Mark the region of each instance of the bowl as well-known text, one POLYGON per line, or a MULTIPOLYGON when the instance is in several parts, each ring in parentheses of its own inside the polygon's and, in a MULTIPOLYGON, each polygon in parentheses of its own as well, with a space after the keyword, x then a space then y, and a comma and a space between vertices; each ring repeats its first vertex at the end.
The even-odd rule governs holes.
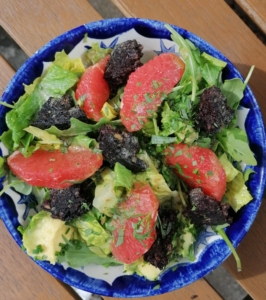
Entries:
MULTIPOLYGON (((107 269, 101 266, 93 265, 75 269, 63 264, 53 265, 44 261, 34 261, 40 266, 55 277, 72 286, 93 293, 108 296, 125 298, 132 297, 142 297, 161 294, 181 288, 201 278, 216 268, 230 255, 231 251, 222 239, 208 229, 199 235, 195 247, 197 253, 195 262, 181 261, 176 268, 170 268, 162 273, 157 281, 150 281, 137 275, 123 275, 123 267, 111 267, 107 269)), ((133 18, 122 18, 105 20, 89 23, 69 31, 54 39, 39 50, 19 69, 3 93, 2 100, 8 103, 15 101, 23 94, 24 90, 23 84, 31 84, 36 77, 40 76, 48 63, 54 60, 54 54, 58 51, 64 50, 73 57, 80 57, 93 42, 99 42, 102 47, 112 47, 126 40, 134 38, 144 46, 144 51, 147 58, 153 53, 177 52, 177 45, 171 40, 169 31, 165 28, 164 23, 152 20, 133 18)), ((238 110, 240 125, 244 127, 249 138, 250 148, 254 153, 258 163, 254 168, 255 173, 248 182, 248 187, 254 199, 237 213, 233 224, 227 228, 226 232, 234 247, 237 247, 249 229, 255 218, 261 203, 265 182, 265 162, 264 155, 266 148, 264 127, 261 113, 256 100, 248 85, 244 93, 244 97, 238 110)), ((19 225, 25 224, 25 213, 34 214, 34 209, 30 209, 30 203, 24 200, 24 196, 11 189, 1 196, 0 207, 0 213, 5 225, 14 239, 21 248, 23 239, 17 229, 19 225)), ((223 74, 224 80, 236 77, 243 79, 239 72, 229 60, 215 48, 199 37, 184 29, 171 25, 175 30, 185 38, 190 40, 201 50, 228 63, 223 74)), ((0 105, 0 135, 6 128, 4 116, 9 109, 0 105)), ((1 147, 1 155, 6 154, 4 147, 1 147)), ((0 184, 2 186, 5 178, 1 178, 0 184)))

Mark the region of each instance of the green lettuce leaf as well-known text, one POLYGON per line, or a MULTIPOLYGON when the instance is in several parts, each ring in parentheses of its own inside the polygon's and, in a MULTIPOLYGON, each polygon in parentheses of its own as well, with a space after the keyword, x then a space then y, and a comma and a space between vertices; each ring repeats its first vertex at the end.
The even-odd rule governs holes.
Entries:
POLYGON ((96 140, 84 135, 79 135, 75 137, 74 138, 71 143, 71 147, 86 148, 84 149, 89 148, 93 149, 99 144, 97 144, 96 140))
POLYGON ((81 74, 85 71, 85 68, 82 62, 81 58, 76 58, 72 59, 66 54, 64 50, 60 52, 57 52, 55 55, 55 59, 52 64, 53 65, 57 65, 61 67, 66 70, 70 71, 74 73, 81 74))
POLYGON ((113 171, 109 168, 105 168, 101 173, 102 182, 98 183, 97 183, 95 191, 95 196, 93 200, 93 206, 102 213, 110 217, 113 215, 112 208, 113 208, 117 205, 118 201, 117 191, 116 190, 114 185, 115 183, 115 172, 113 171))
POLYGON ((240 102, 244 95, 244 91, 246 86, 242 81, 240 78, 232 78, 234 79, 226 80, 224 82, 220 87, 222 92, 227 99, 227 102, 228 106, 235 110, 239 105, 240 102))
POLYGON ((201 74, 202 76, 206 81, 210 87, 218 84, 219 75, 222 70, 226 65, 226 63, 204 52, 203 52, 201 56, 201 74))
POLYGON ((243 174, 244 178, 245 183, 249 178, 250 175, 256 173, 253 169, 249 168, 247 168, 244 172, 243 174))
MULTIPOLYGON (((77 228, 79 233, 82 238, 86 243, 88 247, 93 246, 95 246, 101 249, 105 256, 111 253, 110 243, 111 237, 110 233, 105 230, 100 224, 97 219, 92 212, 93 211, 90 211, 76 219, 71 222, 71 225, 77 228)), ((90 248, 93 252, 94 247, 90 248)), ((98 253, 99 255, 99 251, 97 251, 98 253)))
POLYGON ((5 161, 6 160, 2 157, 0 157, 0 178, 6 175, 7 173, 5 161))
POLYGON ((239 172, 232 164, 228 159, 226 154, 224 153, 223 155, 219 157, 219 161, 220 161, 222 165, 226 175, 226 181, 229 182, 233 180, 238 174, 239 172))
POLYGON ((92 43, 91 49, 88 50, 85 54, 85 59, 88 61, 89 65, 93 65, 99 61, 101 59, 112 52, 112 49, 110 48, 101 48, 99 44, 100 43, 92 43))
POLYGON ((14 149, 14 143, 12 139, 12 130, 8 129, 10 130, 8 130, 2 133, 2 136, 1 134, 0 139, 6 148, 11 151, 14 149))
POLYGON ((69 137, 79 135, 85 135, 90 132, 95 132, 105 124, 110 124, 115 126, 117 125, 121 125, 121 120, 111 121, 105 118, 101 118, 96 124, 88 124, 78 120, 79 119, 71 118, 70 120, 71 124, 70 128, 65 130, 61 130, 54 126, 52 126, 46 130, 48 133, 56 135, 58 138, 63 137, 69 137))
POLYGON ((90 250, 85 243, 79 240, 73 240, 66 243, 64 247, 63 251, 57 255, 57 260, 59 263, 66 262, 72 267, 75 268, 81 267, 90 264, 95 264, 102 265, 106 267, 119 265, 123 264, 119 262, 113 258, 108 256, 99 256, 90 250))
POLYGON ((233 180, 227 183, 227 190, 225 194, 226 198, 227 198, 230 205, 234 210, 236 212, 245 205, 250 202, 253 198, 246 187, 243 175, 240 171, 237 176, 235 176, 233 180))
POLYGON ((29 126, 24 129, 26 132, 30 133, 34 136, 39 139, 38 143, 43 144, 60 145, 64 143, 60 140, 54 135, 50 134, 44 130, 41 129, 33 126, 29 126))
POLYGON ((171 33, 171 37, 174 42, 176 42, 179 46, 179 52, 184 61, 186 65, 185 73, 184 73, 180 82, 181 86, 186 79, 190 79, 192 86, 192 92, 191 101, 193 102, 195 99, 197 87, 197 83, 198 67, 197 63, 192 53, 190 46, 187 41, 170 26, 170 25, 166 24, 165 26, 171 33))
POLYGON ((133 184, 133 179, 132 172, 125 167, 119 163, 116 163, 114 169, 115 176, 114 179, 114 187, 117 188, 126 188, 126 190, 130 190, 133 184))
POLYGON ((225 129, 221 131, 221 132, 217 134, 217 139, 219 142, 224 151, 228 153, 235 161, 241 161, 249 165, 255 166, 257 163, 253 153, 252 152, 249 147, 248 140, 246 133, 246 132, 241 129, 237 128, 233 128, 229 129, 225 129))
POLYGON ((138 157, 146 162, 148 166, 147 170, 143 172, 136 173, 134 176, 136 181, 142 182, 144 183, 148 182, 158 199, 160 203, 162 203, 166 201, 171 199, 173 196, 173 194, 171 190, 167 184, 163 176, 158 171, 154 165, 152 161, 146 152, 144 150, 144 152, 138 155, 138 157))
POLYGON ((19 102, 12 110, 7 113, 6 117, 6 121, 8 128, 12 130, 12 138, 14 142, 14 147, 18 147, 20 140, 26 133, 23 129, 29 126, 32 121, 44 103, 51 97, 59 97, 65 94, 67 90, 74 86, 78 79, 77 75, 74 73, 66 70, 56 65, 52 65, 49 69, 47 73, 42 80, 42 81, 37 84, 33 92, 25 99, 19 102))
POLYGON ((230 205, 236 212, 242 207, 251 201, 253 198, 250 194, 245 184, 245 178, 244 174, 235 168, 232 164, 227 158, 226 154, 223 154, 219 159, 225 171, 226 175, 227 186, 225 196, 227 199, 230 205))

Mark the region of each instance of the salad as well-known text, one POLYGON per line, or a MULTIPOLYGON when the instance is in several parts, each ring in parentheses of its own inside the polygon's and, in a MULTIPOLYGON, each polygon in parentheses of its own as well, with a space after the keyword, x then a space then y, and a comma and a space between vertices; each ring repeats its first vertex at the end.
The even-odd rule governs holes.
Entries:
MULTIPOLYGON (((183 38, 169 26, 165 25, 171 33, 171 38, 179 46, 179 53, 161 53, 143 64, 143 47, 135 40, 124 41, 113 48, 102 48, 96 43, 79 58, 70 58, 64 51, 56 53, 54 60, 43 74, 30 85, 25 85, 25 93, 14 104, 0 103, 11 109, 6 115, 7 130, 1 135, 0 140, 9 151, 8 155, 0 158, 0 176, 7 176, 1 194, 11 188, 29 198, 31 202, 29 209, 36 209, 36 214, 29 218, 26 226, 18 226, 23 240, 23 249, 36 260, 45 260, 51 263, 67 263, 74 268, 94 264, 109 266, 123 265, 127 274, 135 273, 155 281, 163 270, 184 259, 194 262, 195 258, 195 243, 200 232, 208 226, 221 235, 230 247, 237 261, 237 267, 241 270, 241 263, 223 229, 232 223, 236 212, 253 199, 245 183, 254 171, 251 166, 256 166, 256 161, 250 149, 246 132, 237 126, 237 110, 253 68, 244 82, 237 78, 223 80, 222 73, 227 63, 201 51, 190 41, 183 38)), ((26 220, 28 211, 23 215, 26 220)))

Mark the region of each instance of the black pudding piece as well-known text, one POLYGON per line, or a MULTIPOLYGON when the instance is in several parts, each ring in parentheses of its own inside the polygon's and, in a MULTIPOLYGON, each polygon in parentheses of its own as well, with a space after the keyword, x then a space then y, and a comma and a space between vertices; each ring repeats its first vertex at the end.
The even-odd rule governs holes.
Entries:
POLYGON ((199 110, 197 118, 199 126, 202 130, 208 134, 214 134, 220 131, 233 119, 234 115, 234 110, 230 108, 227 104, 227 100, 225 96, 224 96, 219 87, 213 86, 204 91, 201 96, 199 106, 199 110))
POLYGON ((143 47, 140 43, 139 45, 136 40, 128 40, 116 46, 113 51, 110 58, 105 70, 104 77, 108 83, 112 95, 115 95, 118 89, 119 88, 125 85, 128 79, 129 75, 139 67, 142 66, 140 59, 143 55, 142 51, 143 47))
POLYGON ((229 210, 230 206, 228 203, 223 203, 219 202, 214 198, 210 196, 204 194, 201 188, 195 188, 190 190, 189 195, 189 202, 186 208, 183 213, 185 217, 189 217, 192 223, 199 226, 206 225, 221 225, 227 223, 232 223, 233 219, 229 214, 229 210))
POLYGON ((137 157, 136 154, 139 152, 140 148, 137 137, 130 133, 122 130, 116 129, 109 125, 104 125, 99 131, 98 141, 99 143, 99 147, 102 151, 103 156, 105 160, 109 162, 110 166, 113 167, 117 161, 133 172, 141 172, 146 170, 147 166, 145 162, 137 157))
MULTIPOLYGON (((84 214, 88 211, 91 204, 93 198, 89 199, 84 195, 87 188, 88 187, 84 185, 90 185, 92 181, 89 179, 83 182, 85 183, 73 185, 68 188, 62 189, 50 189, 50 200, 45 200, 42 204, 42 209, 51 212, 51 217, 56 219, 60 219, 64 221, 70 221, 84 214)), ((85 194, 88 195, 88 193, 85 194)))
POLYGON ((173 249, 172 243, 173 237, 176 231, 177 221, 176 212, 171 209, 163 209, 159 208, 160 227, 156 227, 156 239, 149 250, 144 254, 144 260, 150 263, 161 270, 166 267, 169 261, 168 258, 173 249))
POLYGON ((85 113, 81 110, 79 106, 75 106, 74 101, 71 95, 67 94, 59 98, 49 98, 42 107, 38 113, 36 119, 30 124, 41 129, 46 129, 54 125, 59 129, 63 130, 68 129, 71 125, 70 120, 72 117, 78 119, 83 122, 87 122, 88 119, 85 113))

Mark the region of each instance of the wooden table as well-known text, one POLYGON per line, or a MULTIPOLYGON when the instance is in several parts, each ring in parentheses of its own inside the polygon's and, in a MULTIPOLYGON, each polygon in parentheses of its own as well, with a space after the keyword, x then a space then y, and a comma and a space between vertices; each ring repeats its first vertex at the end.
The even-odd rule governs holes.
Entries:
MULTIPOLYGON (((255 35, 223 0, 148 0, 144 1, 124 0, 112 0, 126 17, 141 17, 155 19, 174 24, 187 29, 202 37, 226 55, 237 67, 244 77, 252 64, 256 65, 256 69, 249 83, 259 103, 263 115, 266 119, 266 104, 264 100, 266 93, 266 50, 264 45, 259 41, 255 35)), ((59 1, 47 0, 34 1, 30 0, 0 0, 0 24, 27 54, 31 55, 39 48, 51 39, 67 30, 85 23, 101 19, 101 17, 86 0, 59 1)), ((44 271, 30 260, 13 241, 2 222, 0 222, 0 299, 16 300, 25 299, 66 299, 80 299, 69 287, 61 283, 44 271)), ((224 266, 254 299, 266 299, 266 204, 264 199, 259 213, 251 229, 238 248, 238 253, 242 260, 243 272, 237 273, 234 260, 231 256, 224 262, 224 266)), ((202 278, 189 286, 168 294, 154 297, 148 299, 160 300, 191 299, 197 295, 197 299, 221 299, 217 292, 202 278)), ((265 1, 251 0, 238 2, 265 32, 265 21, 266 15, 261 13, 265 10, 265 1)), ((0 55, 0 95, 15 72, 6 61, 0 55)))

